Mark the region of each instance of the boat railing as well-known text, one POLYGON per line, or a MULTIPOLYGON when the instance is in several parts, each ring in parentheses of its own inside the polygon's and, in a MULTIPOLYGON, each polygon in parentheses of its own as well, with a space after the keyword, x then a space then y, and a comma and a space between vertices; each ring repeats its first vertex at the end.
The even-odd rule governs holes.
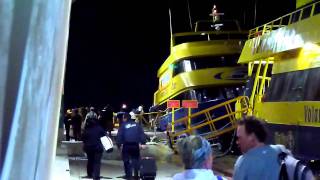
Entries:
POLYGON ((318 1, 311 4, 309 5, 285 15, 269 22, 263 25, 257 27, 250 30, 249 31, 248 39, 250 39, 263 35, 272 31, 291 24, 298 22, 302 20, 313 16, 320 13, 320 1, 318 1))
POLYGON ((217 137, 231 131, 236 129, 237 123, 237 119, 241 118, 243 115, 251 112, 251 109, 249 105, 249 98, 246 96, 240 96, 235 98, 213 106, 198 112, 182 118, 178 119, 173 122, 173 126, 180 125, 184 125, 185 128, 181 129, 173 128, 176 130, 169 132, 169 139, 173 148, 174 148, 177 141, 181 136, 187 135, 191 135, 203 128, 211 129, 207 131, 202 134, 197 132, 197 134, 202 136, 209 140, 215 139, 217 137), (196 119, 202 123, 192 123, 192 119, 196 119), (224 125, 222 127, 221 125, 222 120, 224 125), (221 112, 226 112, 222 114, 218 114, 221 112))
POLYGON ((199 31, 197 32, 192 32, 178 33, 174 34, 173 40, 172 41, 172 45, 175 46, 184 43, 196 42, 203 41, 222 40, 245 40, 248 33, 248 31, 199 31))

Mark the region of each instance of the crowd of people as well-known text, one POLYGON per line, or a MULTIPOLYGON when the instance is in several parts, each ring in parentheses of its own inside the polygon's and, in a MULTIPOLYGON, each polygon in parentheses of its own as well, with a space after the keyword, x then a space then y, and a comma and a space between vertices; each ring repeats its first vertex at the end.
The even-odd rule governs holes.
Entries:
POLYGON ((111 131, 112 131, 114 127, 113 118, 113 109, 108 105, 101 109, 102 110, 96 112, 94 107, 85 107, 70 109, 67 110, 64 117, 64 124, 65 130, 66 140, 69 141, 73 139, 77 141, 81 140, 82 134, 84 131, 87 125, 87 120, 90 119, 97 119, 98 122, 104 130, 106 130, 109 134, 111 137, 111 131))
POLYGON ((226 179, 241 180, 313 180, 314 178, 311 170, 306 166, 301 163, 294 163, 298 161, 290 161, 284 162, 280 155, 284 154, 292 159, 294 159, 289 150, 282 145, 276 145, 266 144, 267 137, 268 135, 266 127, 262 120, 257 119, 253 116, 248 116, 238 121, 237 132, 236 131, 237 140, 236 142, 242 153, 238 158, 234 166, 233 178, 228 178, 220 176, 214 174, 212 170, 213 154, 209 142, 205 139, 199 136, 189 136, 180 140, 178 143, 178 150, 185 167, 185 171, 177 174, 172 178, 175 180, 222 180, 226 179))
POLYGON ((118 113, 114 117, 114 112, 110 106, 106 106, 100 111, 97 114, 94 107, 86 108, 76 108, 72 110, 67 110, 64 121, 66 136, 66 140, 69 141, 73 139, 76 141, 83 141, 83 149, 86 154, 88 160, 87 163, 87 176, 84 178, 92 178, 95 180, 100 180, 100 171, 101 161, 104 149, 101 141, 101 137, 106 136, 112 137, 111 133, 114 128, 114 124, 115 122, 119 124, 118 132, 114 140, 121 153, 123 161, 125 174, 122 178, 127 179, 138 179, 140 166, 139 164, 140 158, 140 149, 145 147, 146 139, 147 139, 139 120, 135 115, 143 113, 143 109, 141 105, 136 110, 132 110, 130 114, 126 111, 127 108, 123 106, 118 113), (74 133, 69 133, 71 128, 74 133), (134 171, 134 177, 132 174, 134 171))
MULTIPOLYGON (((288 176, 292 172, 287 172, 285 177, 283 173, 281 161, 278 156, 283 153, 290 154, 290 151, 281 145, 270 145, 266 143, 268 135, 266 127, 262 120, 258 119, 253 116, 248 116, 238 121, 236 136, 237 140, 236 142, 242 154, 237 160, 234 166, 234 171, 232 179, 237 180, 289 180, 288 176)), ((88 160, 87 167, 87 177, 92 178, 96 180, 100 179, 100 167, 103 149, 100 138, 106 135, 111 136, 111 132, 113 128, 113 111, 108 105, 96 114, 94 107, 88 108, 74 109, 67 113, 65 124, 67 134, 66 139, 70 139, 68 132, 71 124, 74 131, 73 136, 75 140, 83 140, 84 146, 84 151, 86 152, 88 160)), ((230 179, 216 174, 212 169, 214 158, 210 143, 204 138, 197 135, 190 135, 178 140, 177 145, 177 151, 180 156, 185 168, 183 172, 173 175, 173 180, 223 180, 230 179)), ((125 172, 124 179, 139 179, 140 161, 140 150, 145 148, 147 138, 140 123, 136 121, 135 114, 129 113, 123 108, 117 113, 116 117, 119 123, 119 127, 115 142, 121 153, 125 172)), ((306 180, 313 179, 312 173, 308 168, 308 171, 304 169, 303 175, 306 180)))

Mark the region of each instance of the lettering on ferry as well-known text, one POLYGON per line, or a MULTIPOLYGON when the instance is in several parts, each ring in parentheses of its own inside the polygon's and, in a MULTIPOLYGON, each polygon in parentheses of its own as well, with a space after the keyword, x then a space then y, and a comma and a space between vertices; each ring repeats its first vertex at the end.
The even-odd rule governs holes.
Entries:
POLYGON ((320 123, 320 108, 311 106, 304 106, 304 118, 306 123, 320 123))

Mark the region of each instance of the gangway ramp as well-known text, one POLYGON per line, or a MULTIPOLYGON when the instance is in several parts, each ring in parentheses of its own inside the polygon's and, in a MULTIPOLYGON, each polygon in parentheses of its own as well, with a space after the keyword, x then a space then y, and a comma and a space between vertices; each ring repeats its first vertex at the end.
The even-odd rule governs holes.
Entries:
POLYGON ((241 116, 250 112, 249 101, 248 97, 244 96, 240 96, 235 98, 213 106, 193 114, 190 117, 188 116, 175 120, 173 124, 175 125, 174 131, 169 132, 169 136, 172 147, 175 148, 176 143, 179 138, 185 135, 190 135, 195 134, 200 135, 204 137, 210 141, 224 134, 232 131, 236 129, 236 123, 237 119, 241 117, 241 116), (188 124, 189 121, 192 124, 188 124), (234 107, 237 106, 237 108, 234 107))

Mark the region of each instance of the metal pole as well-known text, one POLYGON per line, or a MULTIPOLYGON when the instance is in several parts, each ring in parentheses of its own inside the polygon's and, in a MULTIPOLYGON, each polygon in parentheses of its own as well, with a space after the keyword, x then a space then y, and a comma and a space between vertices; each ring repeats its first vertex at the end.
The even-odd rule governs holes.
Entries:
POLYGON ((172 19, 171 10, 169 7, 169 21, 170 25, 169 23, 170 29, 170 34, 172 37, 173 32, 172 27, 172 19))
POLYGON ((257 0, 255 0, 254 7, 254 23, 253 21, 254 28, 256 26, 256 22, 257 8, 257 0))
POLYGON ((190 131, 191 125, 191 108, 188 108, 188 131, 190 131))
POLYGON ((191 14, 190 7, 189 0, 187 0, 187 6, 188 10, 189 20, 191 31, 193 31, 193 28, 191 14))
POLYGON ((174 119, 174 108, 172 108, 172 123, 171 121, 172 128, 172 132, 174 132, 174 124, 175 126, 174 119))
POLYGON ((173 46, 174 42, 173 41, 173 34, 172 19, 171 10, 169 6, 169 21, 170 25, 169 23, 170 31, 170 53, 171 51, 171 50, 173 46))

